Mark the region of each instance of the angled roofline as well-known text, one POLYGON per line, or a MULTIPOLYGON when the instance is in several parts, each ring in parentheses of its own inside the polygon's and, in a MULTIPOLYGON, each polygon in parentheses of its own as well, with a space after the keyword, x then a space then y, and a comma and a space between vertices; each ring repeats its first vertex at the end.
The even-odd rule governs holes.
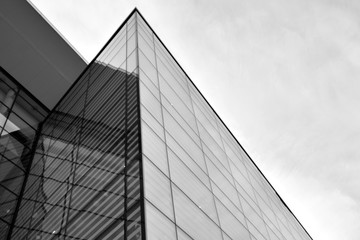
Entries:
POLYGON ((87 61, 82 55, 68 40, 52 23, 52 22, 48 20, 44 14, 32 3, 32 0, 27 0, 28 4, 31 5, 32 8, 45 20, 47 24, 53 28, 56 33, 64 40, 77 55, 87 64, 87 61))
POLYGON ((191 79, 186 72, 181 66, 159 37, 146 20, 137 8, 136 8, 132 11, 136 11, 141 17, 150 29, 155 36, 156 36, 160 43, 161 43, 168 53, 190 81, 195 88, 210 107, 211 109, 215 114, 234 139, 244 152, 251 161, 256 168, 264 178, 266 181, 274 191, 277 196, 280 200, 293 216, 307 234, 311 239, 313 239, 311 236, 304 227, 287 205, 263 173, 255 163, 253 160, 244 148, 236 138, 220 117, 207 100, 191 79))

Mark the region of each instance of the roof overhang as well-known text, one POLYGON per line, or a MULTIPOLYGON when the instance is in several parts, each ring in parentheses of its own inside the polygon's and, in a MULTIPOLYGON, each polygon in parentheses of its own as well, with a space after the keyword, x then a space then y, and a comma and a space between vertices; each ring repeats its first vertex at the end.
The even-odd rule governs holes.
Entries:
POLYGON ((0 65, 39 100, 51 110, 54 106, 88 64, 76 52, 30 4, 24 0, 6 0, 0 2, 0 65))

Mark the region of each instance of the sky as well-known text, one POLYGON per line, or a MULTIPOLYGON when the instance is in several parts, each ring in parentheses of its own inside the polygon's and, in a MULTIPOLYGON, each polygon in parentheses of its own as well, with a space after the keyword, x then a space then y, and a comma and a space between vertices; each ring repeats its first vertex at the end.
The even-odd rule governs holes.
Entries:
POLYGON ((137 7, 180 64, 249 154, 314 240, 358 240, 360 235, 360 34, 360 1, 356 0, 189 0, 178 1, 167 0, 31 0, 34 4, 83 57, 90 62, 133 9, 137 7))

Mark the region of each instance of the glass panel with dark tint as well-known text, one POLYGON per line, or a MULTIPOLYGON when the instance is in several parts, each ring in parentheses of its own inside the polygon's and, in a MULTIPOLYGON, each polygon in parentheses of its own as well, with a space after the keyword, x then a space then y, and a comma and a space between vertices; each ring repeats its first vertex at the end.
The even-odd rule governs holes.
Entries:
POLYGON ((15 218, 19 215, 18 210, 20 202, 23 196, 23 190, 26 183, 25 179, 27 179, 33 155, 33 143, 36 136, 39 123, 43 121, 49 110, 37 100, 20 85, 13 77, 0 67, 0 230, 0 239, 7 239, 14 227, 15 218))
MULTIPOLYGON (((142 239, 143 233, 143 194, 141 190, 141 182, 140 119, 139 87, 137 49, 137 15, 133 14, 129 22, 125 22, 109 44, 81 75, 68 93, 46 119, 40 137, 24 194, 24 198, 19 209, 19 216, 12 234, 12 239, 135 239, 142 239)), ((14 122, 23 122, 14 115, 14 122)))

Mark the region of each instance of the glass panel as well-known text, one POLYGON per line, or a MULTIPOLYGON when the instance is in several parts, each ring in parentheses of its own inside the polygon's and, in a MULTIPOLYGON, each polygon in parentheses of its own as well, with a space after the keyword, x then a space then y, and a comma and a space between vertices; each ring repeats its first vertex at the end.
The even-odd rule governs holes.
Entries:
POLYGON ((191 240, 193 239, 189 236, 179 228, 177 226, 177 232, 178 240, 191 240))
MULTIPOLYGON (((250 239, 257 240, 269 240, 265 238, 258 230, 251 222, 248 222, 248 227, 249 231, 252 235, 252 238, 250 239)), ((284 238, 287 239, 291 239, 293 238, 289 236, 288 238, 284 238)))
POLYGON ((140 69, 140 80, 151 92, 158 100, 160 99, 160 95, 159 90, 154 84, 147 76, 143 71, 144 70, 140 69))
POLYGON ((223 236, 223 240, 232 240, 226 233, 222 232, 223 236))
POLYGON ((104 63, 114 67, 115 68, 119 68, 125 60, 126 58, 126 40, 125 35, 119 42, 116 46, 116 49, 112 50, 114 51, 109 52, 108 56, 103 60, 100 62, 104 62, 104 63))
POLYGON ((159 123, 162 123, 162 119, 161 106, 159 101, 158 100, 149 90, 141 81, 140 84, 140 98, 141 102, 146 108, 155 118, 159 123))
POLYGON ((165 126, 166 129, 172 137, 174 139, 176 139, 176 141, 179 145, 183 147, 186 152, 190 155, 192 159, 198 163, 204 170, 205 168, 205 164, 203 155, 201 149, 179 125, 169 114, 164 114, 165 126))
MULTIPOLYGON (((3 187, 12 193, 19 196, 23 182, 24 176, 22 175, 20 176, 16 176, 18 177, 11 178, 5 181, 1 181, 0 184, 3 187)), ((4 194, 0 194, 1 197, 4 194)), ((0 196, 0 200, 1 202, 1 198, 0 196)))
POLYGON ((207 147, 209 151, 207 152, 211 152, 210 156, 213 154, 216 158, 221 164, 224 168, 225 166, 228 171, 230 170, 226 155, 222 149, 223 148, 219 145, 214 140, 200 123, 198 125, 201 138, 204 143, 207 147))
POLYGON ((176 89, 177 92, 180 97, 181 95, 183 102, 184 100, 188 107, 189 106, 191 105, 191 101, 187 87, 187 85, 183 82, 182 81, 180 82, 174 77, 173 73, 170 72, 167 67, 159 57, 159 55, 157 55, 157 64, 159 73, 164 80, 174 89, 176 89))
POLYGON ((6 239, 6 237, 8 233, 9 227, 10 229, 10 224, 7 223, 0 220, 0 239, 6 239))
POLYGON ((166 152, 165 144, 157 134, 143 121, 142 122, 142 128, 141 126, 142 134, 142 138, 143 154, 151 160, 164 174, 168 175, 168 166, 166 152))
POLYGON ((116 53, 116 50, 113 49, 118 49, 122 47, 125 43, 126 42, 126 38, 125 37, 126 33, 125 29, 122 29, 114 38, 110 43, 106 49, 100 54, 97 60, 99 61, 107 64, 109 60, 110 59, 112 58, 111 55, 116 53))
POLYGON ((167 218, 158 210, 150 203, 146 200, 146 207, 145 205, 146 213, 146 226, 147 232, 146 232, 148 240, 176 240, 176 236, 175 227, 174 223, 172 222, 167 218))
POLYGON ((170 185, 170 180, 156 167, 144 156, 143 159, 144 178, 145 188, 145 197, 160 210, 171 219, 174 220, 173 212, 173 208, 171 192, 170 185))
POLYGON ((232 185, 233 183, 233 179, 230 173, 225 167, 223 164, 223 163, 227 162, 226 159, 227 161, 226 155, 224 156, 225 160, 223 159, 221 159, 222 161, 215 156, 214 156, 212 151, 210 150, 208 145, 204 144, 203 145, 203 150, 206 155, 207 158, 211 160, 211 161, 217 168, 228 180, 232 185))
MULTIPOLYGON (((20 159, 16 157, 12 158, 11 159, 10 154, 6 153, 7 152, 2 151, 0 157, 0 181, 5 181, 5 180, 20 176, 20 175, 24 175, 24 166, 20 159)), ((14 151, 19 149, 17 148, 10 148, 8 143, 7 147, 9 147, 4 151, 14 151)))
POLYGON ((209 170, 209 174, 212 181, 212 183, 216 184, 235 205, 237 206, 239 205, 239 201, 237 197, 237 193, 235 189, 231 184, 224 176, 215 166, 215 165, 210 162, 212 161, 207 161, 207 165, 209 170))
POLYGON ((152 130, 164 141, 165 141, 164 136, 164 129, 163 127, 153 116, 142 104, 141 106, 141 116, 142 120, 147 123, 152 130))
POLYGON ((175 209, 176 217, 176 221, 179 226, 194 239, 204 239, 215 240, 222 239, 220 228, 202 212, 202 210, 197 206, 188 198, 176 187, 173 184, 173 192, 175 209))
MULTIPOLYGON (((204 166, 200 166, 201 162, 197 161, 196 161, 190 157, 186 151, 182 148, 180 146, 170 135, 166 133, 167 144, 169 148, 174 152, 173 156, 180 159, 202 180, 202 182, 210 188, 209 179, 207 175, 206 174, 206 167, 204 166)), ((170 162, 172 157, 169 150, 169 160, 170 162)))
POLYGON ((182 72, 182 71, 178 65, 170 55, 163 45, 160 42, 157 38, 154 39, 156 51, 158 53, 159 51, 160 55, 158 56, 162 56, 164 61, 163 61, 171 72, 172 72, 174 76, 177 76, 177 79, 182 80, 187 84, 188 80, 189 81, 185 76, 184 72, 182 72))
POLYGON ((149 40, 145 40, 141 33, 139 31, 138 38, 139 44, 139 48, 141 51, 151 63, 155 66, 155 56, 152 41, 149 42, 149 40))
POLYGON ((135 33, 133 34, 130 36, 131 35, 126 36, 128 37, 127 44, 127 54, 128 56, 135 50, 136 46, 136 35, 135 33))
POLYGON ((254 210, 246 201, 243 201, 242 204, 244 212, 245 215, 252 224, 256 227, 257 231, 262 232, 260 233, 264 236, 267 236, 267 233, 264 221, 263 220, 254 210))
POLYGON ((136 77, 138 73, 137 52, 136 50, 133 50, 128 57, 126 61, 126 64, 127 72, 132 74, 136 77))
POLYGON ((212 186, 214 195, 215 195, 220 202, 239 220, 244 226, 246 225, 245 220, 245 218, 243 214, 240 210, 241 209, 240 206, 237 206, 232 202, 230 200, 217 186, 213 184, 212 186))
POLYGON ((227 209, 217 200, 216 201, 216 205, 219 215, 221 227, 231 238, 245 240, 250 239, 250 237, 249 233, 243 224, 240 223, 237 218, 233 216, 233 213, 232 213, 227 209))
POLYGON ((13 108, 13 111, 23 118, 29 125, 36 129, 38 127, 38 123, 42 121, 47 115, 47 111, 46 111, 27 95, 24 91, 20 91, 18 96, 16 100, 16 103, 13 108))
MULTIPOLYGON (((167 115, 171 115, 184 130, 195 142, 198 146, 201 146, 200 139, 198 135, 191 127, 188 122, 187 119, 184 119, 169 102, 166 98, 162 98, 162 103, 165 108, 163 111, 164 115, 169 114, 167 115)), ((170 117, 167 117, 167 118, 171 121, 170 117)))
MULTIPOLYGON (((8 203, 6 202, 11 202, 17 199, 17 195, 16 195, 12 192, 10 191, 6 188, 1 185, 0 186, 1 195, 0 204, 8 203)), ((6 209, 5 211, 7 211, 6 209)))
POLYGON ((136 28, 135 24, 131 23, 128 23, 127 29, 127 33, 129 37, 130 36, 135 33, 136 29, 136 28))
POLYGON ((152 81, 155 86, 158 86, 157 73, 155 66, 154 66, 144 54, 140 49, 139 52, 139 65, 140 69, 142 69, 146 76, 152 81))
POLYGON ((163 79, 159 74, 160 89, 162 94, 183 118, 187 119, 188 122, 191 127, 195 130, 196 130, 196 125, 195 118, 191 110, 192 106, 188 104, 185 104, 181 97, 178 95, 176 91, 171 88, 168 84, 165 79, 163 79))
POLYGON ((138 17, 138 28, 140 32, 144 33, 144 37, 146 37, 150 40, 152 40, 152 36, 153 34, 146 23, 145 22, 141 17, 138 17))
POLYGON ((195 176, 193 172, 188 168, 178 159, 174 158, 170 163, 170 174, 173 182, 201 209, 215 222, 218 223, 218 220, 215 207, 214 202, 213 196, 207 187, 195 176))

